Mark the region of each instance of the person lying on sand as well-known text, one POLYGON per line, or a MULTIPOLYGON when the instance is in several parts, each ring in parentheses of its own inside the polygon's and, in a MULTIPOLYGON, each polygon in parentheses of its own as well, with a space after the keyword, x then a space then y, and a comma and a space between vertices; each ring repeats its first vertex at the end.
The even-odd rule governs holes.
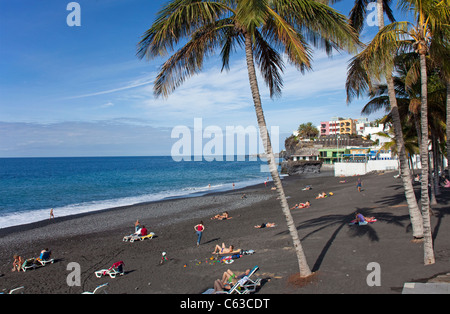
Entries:
POLYGON ((310 203, 308 200, 306 203, 301 203, 297 204, 291 208, 291 210, 296 209, 309 208, 311 204, 310 203))
POLYGON ((311 190, 313 188, 309 185, 302 189, 303 191, 307 190, 311 190))
POLYGON ((218 245, 215 246, 215 250, 211 253, 215 254, 219 254, 218 253, 222 254, 227 253, 232 253, 234 248, 231 244, 228 248, 227 248, 223 242, 221 247, 218 245))
POLYGON ((256 228, 262 228, 269 227, 267 228, 274 227, 277 225, 274 223, 273 223, 267 222, 269 223, 262 223, 261 225, 257 225, 253 227, 256 228))
POLYGON ((351 223, 351 224, 355 224, 357 223, 360 225, 365 225, 370 222, 374 222, 378 220, 374 217, 366 217, 364 216, 360 213, 356 212, 355 214, 355 218, 351 223))
POLYGON ((325 198, 327 197, 327 194, 324 192, 320 193, 319 194, 316 198, 316 199, 325 198))
POLYGON ((307 202, 298 204, 299 205, 295 208, 298 209, 305 208, 309 208, 311 204, 310 203, 308 200, 307 202))
POLYGON ((215 219, 222 220, 229 219, 233 218, 229 216, 228 212, 224 212, 223 214, 218 214, 211 218, 211 220, 215 219))

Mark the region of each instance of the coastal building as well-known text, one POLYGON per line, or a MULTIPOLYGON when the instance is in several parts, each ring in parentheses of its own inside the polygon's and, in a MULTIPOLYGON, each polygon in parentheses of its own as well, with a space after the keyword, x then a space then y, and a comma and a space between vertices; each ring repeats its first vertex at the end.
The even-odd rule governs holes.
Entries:
POLYGON ((319 151, 318 149, 313 147, 308 147, 310 148, 303 148, 299 150, 294 154, 291 155, 290 158, 293 161, 318 161, 319 159, 319 151))
POLYGON ((329 121, 324 121, 320 123, 320 134, 321 138, 322 136, 335 135, 340 134, 340 123, 339 119, 341 118, 334 117, 329 121))
POLYGON ((346 119, 340 121, 340 134, 345 134, 352 135, 356 134, 356 125, 353 119, 346 119))
POLYGON ((352 135, 356 135, 356 121, 350 118, 346 118, 346 119, 338 117, 333 117, 328 121, 324 121, 320 123, 320 137, 325 136, 343 134, 352 135))
POLYGON ((328 147, 326 148, 322 148, 318 149, 319 153, 319 159, 325 164, 334 164, 339 161, 342 160, 343 156, 347 151, 344 147, 340 147, 340 148, 336 147, 332 148, 333 147, 328 147))

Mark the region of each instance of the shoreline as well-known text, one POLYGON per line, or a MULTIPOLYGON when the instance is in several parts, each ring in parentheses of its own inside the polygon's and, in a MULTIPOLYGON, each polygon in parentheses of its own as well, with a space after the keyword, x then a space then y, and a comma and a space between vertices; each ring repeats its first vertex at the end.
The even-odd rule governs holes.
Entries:
MULTIPOLYGON (((71 214, 63 216, 57 216, 54 218, 35 221, 18 225, 8 226, 0 229, 0 238, 19 232, 27 231, 49 225, 49 224, 67 221, 73 219, 82 218, 91 215, 99 214, 108 211, 118 211, 135 207, 140 207, 165 202, 210 196, 226 194, 229 193, 255 189, 263 187, 264 183, 257 183, 234 189, 232 188, 226 188, 222 190, 212 191, 200 191, 182 195, 170 196, 157 200, 132 204, 93 210, 85 212, 71 214)), ((304 180, 313 177, 313 178, 326 177, 332 177, 334 172, 330 170, 324 170, 319 175, 309 174, 305 174, 305 176, 299 176, 289 177, 288 175, 282 176, 282 180, 304 180)), ((268 184, 273 184, 273 181, 269 181, 268 184)))
POLYGON ((313 283, 300 287, 290 284, 290 277, 299 271, 291 239, 276 194, 263 184, 195 197, 166 200, 81 214, 70 218, 60 217, 51 222, 34 223, 0 235, 0 290, 25 286, 24 294, 63 293, 76 294, 93 289, 104 282, 109 283, 108 292, 122 294, 198 294, 212 287, 214 281, 228 268, 237 272, 259 265, 258 276, 264 280, 258 293, 266 294, 331 293, 399 293, 404 282, 432 277, 450 271, 450 231, 445 220, 449 220, 448 194, 442 193, 439 207, 435 208, 441 215, 432 218, 435 241, 436 265, 423 267, 423 245, 411 243, 408 212, 400 182, 391 173, 363 175, 363 192, 356 192, 356 178, 347 176, 345 185, 339 183, 342 178, 320 176, 316 178, 287 177, 282 181, 290 206, 309 199, 313 205, 309 208, 291 211, 310 267, 318 275, 313 283), (11 273, 12 255, 17 253, 25 258, 36 256, 45 246, 51 250, 56 263, 24 273, 11 273), (215 245, 223 242, 241 249, 253 249, 255 254, 242 257, 229 266, 210 259, 215 245), (154 239, 131 243, 122 241, 123 236, 131 233, 137 218, 157 235, 154 239), (118 278, 96 278, 92 272, 110 266, 119 259, 124 261, 126 274, 118 278), (382 287, 369 287, 366 282, 367 264, 375 261, 382 266, 382 287), (81 270, 81 286, 69 287, 66 282, 69 273, 66 268, 69 262, 79 263, 81 270), (371 226, 348 226, 356 210, 375 217, 379 220, 371 226), (206 228, 200 247, 195 247, 196 238, 193 228, 200 220, 204 221, 206 228), (224 221, 210 220, 212 216, 227 210, 232 218, 224 221), (265 222, 276 222, 276 228, 255 229, 254 226, 265 222), (332 197, 316 201, 315 196, 322 191, 335 193, 332 197), (161 252, 167 252, 168 261, 160 266, 161 252), (313 185, 312 191, 301 191, 305 185, 313 185), (240 198, 244 192, 248 197, 244 199, 240 198))

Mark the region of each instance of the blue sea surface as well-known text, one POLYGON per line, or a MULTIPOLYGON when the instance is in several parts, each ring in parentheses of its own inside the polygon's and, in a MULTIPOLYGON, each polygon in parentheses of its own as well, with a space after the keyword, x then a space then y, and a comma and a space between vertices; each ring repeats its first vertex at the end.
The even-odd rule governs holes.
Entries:
POLYGON ((49 218, 50 208, 54 209, 55 216, 64 216, 120 206, 130 205, 176 197, 191 196, 232 189, 234 183, 236 189, 264 182, 271 174, 263 172, 267 164, 265 160, 247 158, 243 162, 235 156, 232 161, 175 161, 169 156, 155 156, 153 157, 84 157, 62 158, 0 158, 0 228, 33 222, 49 218))

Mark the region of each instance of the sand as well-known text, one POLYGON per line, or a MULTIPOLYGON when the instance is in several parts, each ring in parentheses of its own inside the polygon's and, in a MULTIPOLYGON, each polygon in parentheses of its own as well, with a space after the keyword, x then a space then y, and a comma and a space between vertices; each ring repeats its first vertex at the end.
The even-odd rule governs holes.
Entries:
MULTIPOLYGON (((55 219, 0 230, 0 291, 6 292, 19 286, 24 286, 23 292, 27 294, 76 294, 93 290, 100 284, 109 283, 107 292, 111 294, 199 294, 211 287, 227 268, 237 272, 259 265, 257 275, 263 280, 257 294, 358 294, 362 293, 399 294, 405 282, 422 281, 450 272, 449 191, 444 189, 438 199, 439 205, 433 207, 432 225, 436 263, 429 266, 423 266, 423 244, 411 242, 412 238, 408 212, 400 179, 393 178, 396 173, 388 172, 362 176, 363 190, 358 192, 356 186, 357 177, 340 178, 323 176, 310 178, 288 177, 283 182, 290 206, 309 200, 313 206, 305 209, 293 209, 292 213, 309 266, 315 274, 306 284, 295 281, 299 268, 285 220, 271 183, 266 188, 263 184, 242 189, 196 197, 176 199, 111 209, 88 214, 58 218, 55 211, 55 219), (47 247, 51 250, 56 263, 25 272, 11 272, 13 254, 18 254, 26 258, 38 256, 40 251, 47 247), (216 244, 222 243, 246 250, 254 250, 254 254, 242 256, 231 264, 217 263, 212 253, 216 244), (153 239, 131 243, 122 241, 123 236, 132 233, 137 218, 157 235, 153 239), (124 261, 125 275, 113 279, 108 277, 97 278, 93 272, 109 267, 116 261, 124 261), (356 210, 377 218, 377 222, 364 226, 350 226, 356 210), (74 262, 80 265, 80 286, 69 286, 67 281, 74 273, 67 265, 74 262), (193 228, 202 219, 206 228, 200 246, 196 247, 196 236, 193 228), (227 211, 232 218, 228 220, 210 220, 213 215, 227 211), (277 223, 275 228, 254 229, 255 225, 268 222, 277 223), (333 196, 318 200, 314 197, 322 191, 333 192, 333 196), (166 252, 167 261, 161 264, 162 252, 166 252), (312 185, 313 190, 301 191, 307 185, 312 185)), ((421 187, 416 183, 417 194, 421 187)))

